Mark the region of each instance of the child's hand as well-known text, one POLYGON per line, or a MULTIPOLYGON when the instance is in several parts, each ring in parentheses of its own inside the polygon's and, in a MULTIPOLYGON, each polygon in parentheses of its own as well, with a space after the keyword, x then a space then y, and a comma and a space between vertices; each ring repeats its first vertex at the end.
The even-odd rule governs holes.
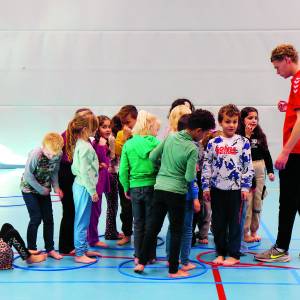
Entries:
POLYGON ((99 197, 97 193, 95 193, 92 197, 92 202, 98 202, 99 201, 99 197))
POLYGON ((199 199, 195 199, 193 200, 194 208, 194 212, 196 213, 200 212, 201 208, 201 207, 199 199))
POLYGON ((269 173, 268 176, 268 177, 270 181, 274 181, 275 179, 275 175, 273 173, 269 173))
POLYGON ((204 191, 203 193, 203 197, 205 201, 211 201, 211 198, 210 191, 204 191))
POLYGON ((100 136, 99 143, 98 144, 102 146, 108 145, 107 144, 107 140, 105 138, 101 137, 100 136))
POLYGON ((108 167, 109 166, 105 163, 100 163, 99 167, 100 165, 100 168, 104 168, 107 169, 108 167))
POLYGON ((241 193, 241 197, 243 201, 247 201, 248 199, 249 192, 247 191, 242 191, 241 193))
POLYGON ((245 128, 245 133, 246 137, 249 137, 250 138, 252 134, 255 127, 250 124, 248 124, 245 128))
POLYGON ((62 190, 60 188, 56 188, 55 190, 54 188, 54 191, 57 195, 58 193, 58 195, 60 199, 63 198, 64 194, 62 190))
POLYGON ((131 200, 131 198, 129 192, 127 191, 128 192, 124 192, 126 199, 131 200))
POLYGON ((130 136, 131 138, 132 132, 131 128, 126 125, 124 125, 123 130, 123 140, 126 141, 129 139, 130 136))

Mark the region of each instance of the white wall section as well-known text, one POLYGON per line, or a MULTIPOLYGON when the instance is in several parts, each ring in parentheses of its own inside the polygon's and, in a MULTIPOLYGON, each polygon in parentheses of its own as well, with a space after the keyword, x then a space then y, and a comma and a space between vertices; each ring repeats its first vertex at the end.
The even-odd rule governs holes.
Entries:
POLYGON ((251 105, 259 109, 262 126, 266 132, 274 159, 280 150, 283 115, 277 111, 276 104, 278 100, 288 98, 290 82, 277 76, 269 60, 271 50, 278 44, 284 42, 291 42, 300 50, 299 34, 300 28, 299 16, 300 1, 292 0, 283 8, 282 2, 277 0, 228 1, 178 0, 118 0, 46 0, 8 1, 0 0, 0 142, 19 155, 25 155, 33 147, 39 144, 44 132, 63 130, 75 110, 82 106, 90 106, 98 113, 114 114, 120 106, 131 103, 154 112, 164 121, 171 101, 179 97, 191 98, 197 107, 211 108, 215 113, 221 105, 232 102, 241 107, 251 105))

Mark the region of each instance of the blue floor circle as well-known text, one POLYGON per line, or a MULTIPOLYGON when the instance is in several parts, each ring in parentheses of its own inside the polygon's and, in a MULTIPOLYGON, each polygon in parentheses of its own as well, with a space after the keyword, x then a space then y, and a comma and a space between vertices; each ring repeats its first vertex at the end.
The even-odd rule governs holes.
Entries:
POLYGON ((132 268, 128 268, 127 265, 135 261, 131 259, 123 262, 118 266, 118 269, 119 273, 125 276, 144 280, 155 280, 160 281, 173 280, 177 280, 188 279, 198 277, 204 274, 208 271, 208 269, 206 265, 198 261, 194 260, 190 260, 190 262, 196 264, 197 268, 191 271, 194 271, 199 270, 199 272, 195 274, 185 277, 174 278, 160 277, 151 277, 147 276, 147 269, 163 269, 167 270, 169 268, 165 265, 166 266, 155 266, 155 264, 151 265, 147 265, 145 268, 145 274, 140 275, 133 272, 134 265, 132 268), (125 270, 130 270, 131 273, 127 273, 125 270))
MULTIPOLYGON (((78 264, 73 266, 51 267, 52 266, 46 267, 41 267, 40 264, 32 264, 25 266, 18 265, 14 262, 20 258, 20 256, 18 256, 14 258, 13 268, 31 271, 49 272, 56 271, 65 271, 79 269, 86 268, 98 262, 99 261, 99 257, 96 257, 96 262, 95 262, 88 264, 78 264)), ((44 262, 47 262, 47 261, 52 259, 53 258, 49 258, 44 262)), ((59 261, 63 263, 63 259, 59 261)), ((41 262, 41 263, 45 263, 43 262, 41 262)), ((75 261, 74 264, 76 264, 75 261)))
MULTIPOLYGON (((112 246, 104 247, 96 247, 94 248, 98 248, 110 250, 134 250, 134 247, 128 246, 127 247, 121 246, 116 245, 116 247, 110 247, 112 246)), ((162 238, 158 236, 157 239, 159 242, 157 243, 157 247, 161 246, 165 243, 163 239, 164 238, 162 238)), ((104 235, 100 235, 99 238, 104 237, 104 235)))
POLYGON ((215 248, 215 246, 210 246, 207 244, 199 244, 194 246, 193 245, 192 249, 201 249, 214 250, 215 248))

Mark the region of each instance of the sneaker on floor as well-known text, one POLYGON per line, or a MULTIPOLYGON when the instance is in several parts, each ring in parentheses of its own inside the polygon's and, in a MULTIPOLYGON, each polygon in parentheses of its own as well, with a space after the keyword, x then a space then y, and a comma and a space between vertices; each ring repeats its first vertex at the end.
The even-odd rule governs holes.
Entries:
POLYGON ((266 251, 262 253, 258 254, 255 255, 254 258, 259 261, 266 262, 289 262, 291 259, 287 251, 281 251, 277 248, 274 245, 273 247, 266 251))

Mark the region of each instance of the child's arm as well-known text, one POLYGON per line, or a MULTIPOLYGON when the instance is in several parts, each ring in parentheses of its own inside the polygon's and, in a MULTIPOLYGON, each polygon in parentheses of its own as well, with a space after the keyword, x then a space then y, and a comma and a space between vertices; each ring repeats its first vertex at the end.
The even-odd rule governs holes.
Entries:
POLYGON ((189 191, 191 194, 193 200, 194 212, 197 213, 199 212, 201 208, 200 203, 198 198, 199 190, 199 188, 196 179, 193 180, 193 181, 189 183, 189 191))
POLYGON ((163 151, 165 142, 167 138, 162 142, 150 152, 149 157, 150 161, 151 160, 155 167, 158 167, 160 164, 163 151))
POLYGON ((26 163, 24 174, 24 180, 40 194, 43 195, 49 195, 50 193, 50 189, 43 186, 37 181, 33 173, 37 167, 40 155, 39 156, 39 151, 35 151, 34 149, 29 155, 28 159, 26 163))
POLYGON ((268 149, 267 151, 264 151, 264 160, 267 171, 268 176, 271 181, 274 181, 275 178, 273 164, 272 158, 270 153, 268 149))
POLYGON ((254 171, 252 162, 250 145, 249 141, 245 138, 244 145, 242 151, 242 155, 241 159, 242 161, 242 165, 241 184, 241 191, 244 192, 248 192, 252 185, 252 180, 254 176, 254 171))
POLYGON ((124 145, 120 162, 119 175, 119 179, 124 189, 125 194, 126 193, 129 191, 130 184, 129 186, 129 180, 130 168, 127 154, 127 150, 126 145, 124 145))
POLYGON ((131 129, 127 126, 125 125, 122 130, 117 133, 117 136, 115 142, 115 154, 120 157, 122 152, 122 149, 127 140, 132 136, 131 129))
POLYGON ((111 134, 108 139, 108 141, 110 152, 110 158, 113 159, 115 158, 115 137, 111 134))
POLYGON ((185 174, 185 178, 187 182, 190 182, 194 180, 196 176, 196 166, 198 158, 198 152, 196 148, 189 153, 189 155, 187 161, 186 171, 185 174))
POLYGON ((79 154, 79 158, 80 162, 79 167, 79 172, 81 175, 80 177, 82 181, 83 186, 87 189, 88 193, 93 197, 96 193, 96 186, 98 179, 98 169, 96 169, 93 163, 95 158, 97 159, 96 154, 91 151, 95 151, 94 150, 87 147, 80 150, 79 154))
POLYGON ((115 140, 115 155, 119 156, 120 158, 122 150, 122 149, 125 142, 123 139, 123 132, 122 130, 118 132, 115 140))
POLYGON ((210 200, 210 183, 212 175, 213 157, 213 147, 211 142, 209 142, 207 146, 207 150, 205 152, 203 163, 201 179, 203 194, 204 201, 205 200, 210 200))
POLYGON ((51 175, 51 184, 53 188, 53 189, 59 196, 61 198, 63 197, 63 193, 60 188, 59 186, 58 179, 58 174, 60 166, 60 163, 62 155, 61 155, 59 159, 56 163, 55 167, 51 175))

